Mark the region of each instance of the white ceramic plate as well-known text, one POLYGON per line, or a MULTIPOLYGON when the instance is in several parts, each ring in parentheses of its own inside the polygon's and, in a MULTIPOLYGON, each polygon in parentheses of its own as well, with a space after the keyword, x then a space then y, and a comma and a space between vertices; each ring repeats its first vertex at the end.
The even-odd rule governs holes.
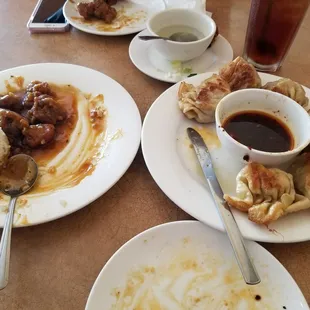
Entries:
POLYGON ((281 264, 272 255, 259 245, 251 241, 247 241, 247 246, 262 280, 261 284, 254 286, 247 286, 243 280, 234 258, 227 236, 196 221, 181 221, 161 225, 150 229, 133 238, 118 250, 107 263, 100 273, 92 289, 86 305, 86 310, 123 310, 144 309, 179 310, 184 309, 199 310, 214 309, 231 310, 260 309, 281 310, 285 309, 304 310, 309 308, 300 290, 293 279, 281 264))
MULTIPOLYGON (((235 194, 235 177, 242 167, 233 158, 233 154, 229 154, 218 145, 214 124, 199 126, 197 122, 188 120, 178 108, 177 93, 180 84, 176 84, 163 93, 153 104, 146 115, 142 131, 142 148, 144 157, 149 170, 154 179, 167 196, 177 205, 192 216, 216 229, 224 230, 223 226, 194 152, 190 147, 190 143, 186 133, 186 127, 200 128, 210 149, 218 179, 225 193, 235 194)), ((266 227, 262 225, 257 225, 248 220, 247 214, 233 210, 236 219, 243 235, 249 239, 266 242, 294 242, 310 240, 310 211, 298 212, 282 218, 266 227)), ((188 82, 197 85, 213 74, 209 72, 188 79, 188 82)), ((263 84, 280 78, 276 76, 260 73, 263 84)), ((308 98, 310 95, 310 89, 305 88, 308 98)))
MULTIPOLYGON (((121 131, 119 138, 111 140, 104 152, 104 157, 100 159, 93 173, 76 186, 58 191, 42 196, 27 198, 27 205, 16 208, 15 217, 15 226, 33 225, 53 220, 69 214, 87 205, 102 195, 116 183, 127 170, 134 158, 138 149, 140 143, 141 125, 141 120, 139 112, 133 99, 123 87, 113 80, 104 74, 94 70, 76 65, 51 63, 45 64, 42 63, 13 68, 0 72, 0 92, 5 91, 4 81, 10 78, 11 75, 24 77, 26 86, 31 80, 38 80, 60 84, 70 84, 78 88, 84 93, 89 93, 94 95, 103 94, 105 98, 104 105, 108 111, 106 135, 110 137, 121 131)), ((5 213, 2 211, 0 214, 0 226, 3 225, 5 213)), ((79 117, 78 123, 83 120, 79 117)))
POLYGON ((144 42, 139 39, 139 35, 150 35, 147 29, 136 35, 131 42, 129 49, 129 56, 134 65, 143 73, 155 79, 171 83, 176 83, 188 77, 189 74, 194 73, 199 74, 208 71, 215 71, 233 59, 233 51, 231 45, 223 36, 219 35, 216 41, 211 48, 207 49, 205 53, 199 57, 183 63, 179 62, 172 62, 167 60, 156 51, 156 49, 152 48, 153 44, 152 41, 144 42))
POLYGON ((116 28, 112 31, 107 29, 100 29, 93 23, 88 24, 82 22, 81 17, 76 8, 76 3, 80 2, 78 1, 67 0, 64 6, 63 11, 65 17, 72 26, 82 31, 87 32, 92 34, 108 36, 115 36, 126 35, 138 32, 145 29, 147 19, 152 15, 166 8, 165 4, 163 0, 130 0, 120 1, 114 6, 117 11, 119 11, 121 16, 126 16, 133 19, 124 26, 117 20, 114 21, 111 25, 111 27, 116 28))

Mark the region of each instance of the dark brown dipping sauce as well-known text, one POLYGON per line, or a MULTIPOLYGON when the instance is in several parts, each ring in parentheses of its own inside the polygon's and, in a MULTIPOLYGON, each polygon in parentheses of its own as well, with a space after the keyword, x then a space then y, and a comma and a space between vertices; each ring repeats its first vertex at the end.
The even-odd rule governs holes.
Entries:
POLYGON ((234 114, 224 121, 223 127, 232 138, 233 138, 250 149, 254 149, 267 152, 285 152, 293 149, 294 145, 294 139, 288 127, 279 119, 269 114, 259 111, 247 111, 243 112, 239 112, 234 114))

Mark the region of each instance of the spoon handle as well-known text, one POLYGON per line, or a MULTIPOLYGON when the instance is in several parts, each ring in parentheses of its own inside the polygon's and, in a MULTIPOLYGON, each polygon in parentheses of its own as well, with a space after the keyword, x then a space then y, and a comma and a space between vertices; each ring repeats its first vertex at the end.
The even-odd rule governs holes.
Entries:
POLYGON ((17 197, 11 197, 11 199, 9 203, 9 210, 6 216, 0 244, 0 290, 4 289, 7 285, 8 284, 9 270, 10 254, 11 240, 11 236, 14 214, 15 206, 17 199, 17 197))
POLYGON ((156 40, 168 40, 170 39, 162 37, 156 36, 139 36, 139 39, 143 41, 156 40))

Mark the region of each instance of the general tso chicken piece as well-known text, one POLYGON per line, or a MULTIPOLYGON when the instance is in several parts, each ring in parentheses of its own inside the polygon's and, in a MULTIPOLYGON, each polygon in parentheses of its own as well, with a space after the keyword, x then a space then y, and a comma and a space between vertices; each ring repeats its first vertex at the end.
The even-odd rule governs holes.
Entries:
POLYGON ((102 0, 94 0, 93 2, 87 3, 82 2, 78 3, 77 8, 79 12, 79 14, 85 18, 86 19, 90 19, 91 17, 95 17, 103 20, 107 23, 111 23, 115 18, 117 14, 117 11, 112 7, 108 4, 115 4, 113 0, 108 1, 102 0))
POLYGON ((10 93, 1 97, 0 98, 0 108, 14 111, 19 112, 23 109, 22 100, 22 96, 19 96, 13 93, 10 93))
POLYGON ((52 92, 48 83, 47 82, 33 81, 27 86, 26 91, 29 92, 37 92, 41 94, 47 94, 52 95, 52 92))
POLYGON ((51 95, 53 94, 48 83, 44 82, 37 81, 33 81, 27 86, 26 93, 24 96, 23 103, 24 108, 28 109, 32 108, 32 107, 34 103, 34 99, 39 96, 44 94, 47 95, 51 95))
POLYGON ((67 117, 66 112, 51 96, 47 95, 41 95, 34 98, 34 102, 33 107, 29 110, 27 114, 27 118, 31 124, 45 123, 54 125, 58 122, 64 121, 67 117))
POLYGON ((29 126, 27 119, 26 119, 17 113, 8 110, 2 109, 0 109, 0 126, 7 136, 10 142, 10 144, 16 145, 16 141, 19 140, 22 135, 22 131, 29 126))
POLYGON ((23 130, 23 135, 25 136, 24 141, 25 145, 26 143, 30 148, 34 148, 45 145, 49 143, 54 139, 55 133, 55 126, 51 124, 40 124, 36 125, 31 125, 23 130))
POLYGON ((93 2, 87 3, 81 2, 77 4, 77 8, 80 15, 85 19, 89 19, 94 16, 94 14, 95 6, 93 2))
POLYGON ((114 8, 110 6, 103 0, 96 0, 94 1, 95 7, 94 16, 105 21, 107 23, 111 23, 115 18, 117 14, 117 12, 114 8))

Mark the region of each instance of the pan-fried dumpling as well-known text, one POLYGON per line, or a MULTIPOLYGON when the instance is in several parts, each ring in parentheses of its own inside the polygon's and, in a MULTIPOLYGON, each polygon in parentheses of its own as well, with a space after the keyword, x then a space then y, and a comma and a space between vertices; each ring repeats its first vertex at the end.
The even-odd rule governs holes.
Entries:
POLYGON ((232 92, 233 91, 249 88, 261 88, 261 80, 253 65, 249 63, 239 56, 234 60, 222 68, 219 73, 220 77, 227 81, 230 86, 232 92))
POLYGON ((280 93, 294 100, 303 107, 307 110, 309 109, 308 106, 309 100, 307 96, 306 98, 306 94, 304 89, 299 83, 295 82, 290 79, 286 78, 285 78, 272 82, 270 82, 263 86, 263 88, 269 90, 280 93))
POLYGON ((295 159, 289 170, 291 174, 292 173, 296 190, 303 195, 310 199, 310 153, 303 153, 295 159))
POLYGON ((244 212, 248 212, 248 218, 252 221, 259 224, 267 224, 287 214, 310 208, 310 200, 304 196, 295 193, 292 175, 276 168, 266 168, 262 165, 257 163, 250 163, 241 170, 237 176, 237 197, 232 197, 228 195, 224 195, 224 198, 230 206, 234 207, 244 212))
POLYGON ((182 82, 178 91, 179 107, 186 116, 190 119, 194 119, 200 123, 207 123, 214 122, 215 118, 215 111, 216 107, 220 101, 223 97, 230 93, 230 88, 227 82, 214 73, 211 77, 202 82, 202 84, 196 87, 191 84, 189 84, 182 82))

